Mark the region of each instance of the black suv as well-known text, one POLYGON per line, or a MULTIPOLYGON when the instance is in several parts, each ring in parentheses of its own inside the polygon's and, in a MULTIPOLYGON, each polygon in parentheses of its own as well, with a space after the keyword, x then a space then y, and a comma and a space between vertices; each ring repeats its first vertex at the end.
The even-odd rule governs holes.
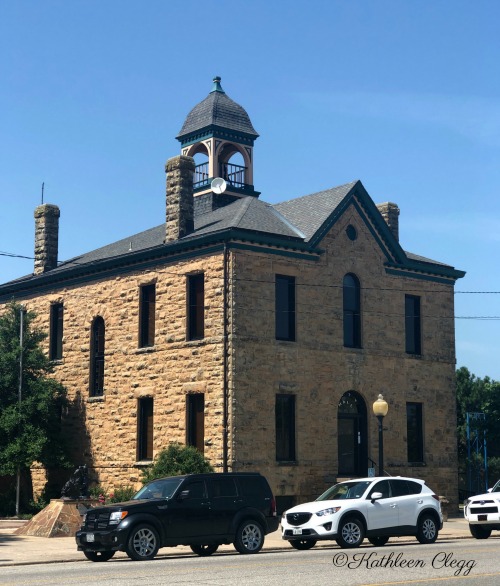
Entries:
POLYGON ((78 548, 91 561, 107 561, 118 551, 125 551, 132 560, 149 560, 154 558, 159 548, 167 546, 188 545, 197 555, 204 556, 213 554, 221 544, 233 543, 237 551, 243 554, 259 553, 263 545, 265 535, 277 530, 279 524, 274 497, 266 479, 258 473, 211 473, 170 477, 155 480, 147 484, 129 501, 108 506, 89 509, 84 517, 82 527, 75 535, 78 548))

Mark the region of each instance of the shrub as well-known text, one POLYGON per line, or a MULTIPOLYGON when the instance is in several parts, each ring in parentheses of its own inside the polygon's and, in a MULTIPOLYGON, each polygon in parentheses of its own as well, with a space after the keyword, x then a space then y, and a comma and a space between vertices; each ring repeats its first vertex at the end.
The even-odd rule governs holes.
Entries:
POLYGON ((205 457, 194 446, 184 446, 178 443, 171 443, 168 447, 160 452, 155 459, 152 465, 144 470, 142 475, 142 479, 144 483, 151 481, 157 478, 187 474, 213 472, 213 468, 205 457))
POLYGON ((123 502, 131 500, 134 495, 135 495, 137 491, 134 487, 128 485, 126 486, 120 486, 113 491, 109 493, 109 498, 108 502, 112 503, 123 502))

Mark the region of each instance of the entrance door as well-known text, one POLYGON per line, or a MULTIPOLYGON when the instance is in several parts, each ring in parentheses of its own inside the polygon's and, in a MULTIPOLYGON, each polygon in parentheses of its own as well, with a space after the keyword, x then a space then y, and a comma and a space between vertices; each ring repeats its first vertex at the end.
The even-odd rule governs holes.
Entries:
POLYGON ((366 476, 368 467, 367 458, 367 433, 366 406, 364 400, 359 394, 353 391, 349 391, 343 395, 339 403, 338 412, 338 425, 337 429, 338 451, 338 473, 343 475, 354 476, 366 476))

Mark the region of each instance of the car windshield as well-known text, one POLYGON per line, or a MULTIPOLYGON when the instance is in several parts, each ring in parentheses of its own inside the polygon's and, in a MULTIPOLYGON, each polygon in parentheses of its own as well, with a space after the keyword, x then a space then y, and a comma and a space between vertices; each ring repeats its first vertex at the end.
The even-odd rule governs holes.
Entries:
POLYGON ((500 480, 496 482, 496 483, 490 491, 491 492, 500 492, 500 480))
POLYGON ((365 492, 368 487, 371 483, 371 481, 360 481, 358 482, 355 481, 351 482, 340 483, 331 487, 316 499, 316 501, 334 500, 353 499, 359 499, 365 492))
POLYGON ((133 500, 146 499, 153 499, 158 498, 167 499, 171 498, 174 493, 181 483, 183 479, 181 478, 169 478, 167 479, 162 479, 154 481, 144 486, 134 495, 133 500))

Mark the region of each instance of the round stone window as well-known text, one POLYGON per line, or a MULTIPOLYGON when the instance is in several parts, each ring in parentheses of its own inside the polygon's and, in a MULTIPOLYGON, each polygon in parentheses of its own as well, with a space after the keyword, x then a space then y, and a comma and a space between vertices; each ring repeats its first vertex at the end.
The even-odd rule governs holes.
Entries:
POLYGON ((357 232, 356 228, 352 225, 348 225, 346 229, 346 233, 348 237, 351 241, 353 241, 357 239, 357 232))

